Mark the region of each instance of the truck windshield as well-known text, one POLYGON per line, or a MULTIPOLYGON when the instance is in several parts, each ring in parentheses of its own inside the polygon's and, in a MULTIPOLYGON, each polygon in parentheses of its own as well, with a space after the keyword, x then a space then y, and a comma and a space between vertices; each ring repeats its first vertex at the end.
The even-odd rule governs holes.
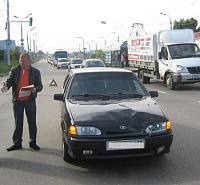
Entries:
POLYGON ((175 45, 170 45, 168 46, 170 54, 172 59, 178 59, 182 58, 195 57, 200 57, 200 52, 198 46, 195 44, 179 44, 175 45))

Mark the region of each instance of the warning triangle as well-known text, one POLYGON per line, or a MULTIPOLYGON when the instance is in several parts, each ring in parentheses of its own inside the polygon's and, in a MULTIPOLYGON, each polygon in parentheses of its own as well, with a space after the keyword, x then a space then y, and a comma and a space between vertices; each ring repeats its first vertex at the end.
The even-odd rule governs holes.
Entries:
POLYGON ((54 79, 52 79, 49 85, 50 86, 58 86, 54 79))

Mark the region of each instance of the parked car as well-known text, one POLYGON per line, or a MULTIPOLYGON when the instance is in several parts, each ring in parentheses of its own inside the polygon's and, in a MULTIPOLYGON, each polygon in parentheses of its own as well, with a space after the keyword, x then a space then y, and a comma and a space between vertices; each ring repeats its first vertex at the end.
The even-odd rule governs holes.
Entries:
POLYGON ((124 69, 106 68, 91 68, 73 69, 69 71, 64 81, 62 94, 54 94, 54 100, 59 100, 61 103, 61 121, 62 133, 63 159, 68 162, 71 162, 75 159, 88 159, 111 158, 116 158, 153 155, 162 155, 169 152, 173 139, 173 135, 170 121, 162 109, 153 98, 158 96, 158 91, 147 91, 143 85, 133 72, 124 69))
POLYGON ((97 59, 86 59, 88 60, 84 60, 81 66, 82 68, 93 67, 106 67, 105 63, 101 60, 97 59))
POLYGON ((57 64, 57 69, 66 68, 68 68, 69 62, 67 58, 59 58, 57 64))
POLYGON ((83 61, 81 58, 74 58, 70 60, 69 67, 71 69, 80 68, 83 61))

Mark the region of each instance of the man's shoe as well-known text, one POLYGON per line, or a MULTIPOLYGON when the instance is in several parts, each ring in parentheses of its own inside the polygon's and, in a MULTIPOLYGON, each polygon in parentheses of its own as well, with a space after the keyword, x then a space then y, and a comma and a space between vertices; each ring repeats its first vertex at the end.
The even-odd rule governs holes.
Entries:
POLYGON ((38 145, 34 144, 29 146, 31 147, 29 148, 33 148, 35 150, 40 150, 40 147, 38 145))
POLYGON ((21 149, 22 147, 21 143, 20 145, 12 145, 11 147, 7 148, 7 151, 11 151, 21 149))

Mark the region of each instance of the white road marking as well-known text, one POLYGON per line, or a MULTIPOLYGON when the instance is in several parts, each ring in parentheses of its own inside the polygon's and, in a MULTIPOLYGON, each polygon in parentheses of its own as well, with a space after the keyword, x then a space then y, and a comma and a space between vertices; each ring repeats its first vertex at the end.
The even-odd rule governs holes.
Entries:
POLYGON ((159 91, 157 92, 165 94, 167 92, 161 91, 159 91))

